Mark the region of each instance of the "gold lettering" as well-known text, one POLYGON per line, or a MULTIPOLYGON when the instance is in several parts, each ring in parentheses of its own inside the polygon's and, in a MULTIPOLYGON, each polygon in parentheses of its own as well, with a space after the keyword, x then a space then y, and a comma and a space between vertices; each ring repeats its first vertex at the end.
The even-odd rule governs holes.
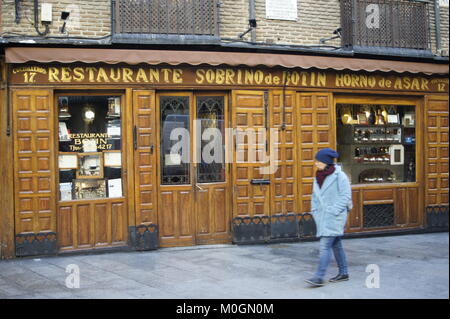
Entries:
POLYGON ((101 82, 101 79, 103 79, 103 81, 108 83, 109 82, 110 82, 105 70, 103 69, 105 68, 100 67, 98 71, 97 78, 97 82, 101 82))
POLYGON ((315 72, 311 72, 310 75, 310 85, 312 86, 316 86, 314 85, 316 76, 315 72))
POLYGON ((301 86, 302 86, 306 87, 307 85, 307 81, 308 73, 306 72, 302 72, 300 73, 301 79, 301 86))
POLYGON ((390 80, 386 80, 386 86, 387 88, 391 88, 392 84, 392 81, 390 80))
POLYGON ((235 72, 231 69, 226 69, 226 79, 225 81, 227 85, 235 84, 234 80, 235 72))
POLYGON ((148 83, 148 79, 146 74, 144 70, 141 68, 139 68, 138 71, 136 78, 136 82, 140 82, 142 81, 148 83))
POLYGON ((71 69, 67 67, 62 67, 61 70, 61 81, 64 82, 71 82, 72 76, 70 75, 70 71, 71 69))
POLYGON ((424 90, 429 90, 429 85, 428 87, 429 82, 430 81, 424 78, 421 78, 421 89, 424 90))
POLYGON ((237 83, 240 85, 244 84, 242 82, 242 70, 238 70, 238 78, 237 83))
POLYGON ((368 79, 366 75, 361 75, 360 74, 359 79, 360 86, 364 88, 367 87, 368 83, 368 79))
POLYGON ((404 85, 404 89, 409 90, 411 87, 411 79, 407 77, 406 76, 403 80, 404 85))
POLYGON ((216 74, 216 83, 220 85, 225 83, 225 71, 222 69, 217 69, 216 74))
POLYGON ((183 72, 183 70, 179 69, 174 69, 173 72, 173 83, 179 84, 183 82, 183 80, 181 76, 182 76, 183 72))
POLYGON ((151 83, 158 82, 159 84, 160 79, 159 74, 159 70, 157 69, 150 69, 150 81, 151 83))
POLYGON ((97 69, 93 67, 87 67, 86 70, 88 71, 89 81, 89 82, 93 82, 95 81, 94 77, 94 73, 97 69))
POLYGON ((203 69, 198 69, 196 72, 196 83, 199 84, 203 84, 205 80, 204 74, 205 76, 205 70, 203 69))
POLYGON ((250 70, 245 70, 245 74, 244 78, 245 84, 253 84, 254 78, 254 72, 250 70))
POLYGON ((369 86, 372 88, 374 88, 376 85, 376 77, 374 76, 369 76, 368 81, 369 86))
POLYGON ((209 84, 213 84, 215 79, 215 74, 213 70, 212 69, 208 69, 206 72, 206 80, 209 84))
POLYGON ((354 74, 352 74, 351 77, 351 87, 360 87, 359 82, 358 76, 354 74))
POLYGON ((317 86, 321 87, 325 87, 326 85, 326 74, 324 73, 318 72, 317 85, 317 86))
POLYGON ((84 77, 84 72, 83 68, 79 67, 75 67, 77 68, 74 68, 73 73, 74 73, 73 80, 77 82, 82 82, 84 80, 85 76, 84 77))
POLYGON ((261 71, 256 71, 254 77, 256 83, 259 84, 259 85, 263 83, 264 79, 264 73, 261 71))
POLYGON ((172 71, 172 70, 164 68, 165 69, 160 70, 163 72, 164 80, 166 83, 170 83, 170 81, 169 76, 172 71))
POLYGON ((124 68, 122 69, 123 75, 123 81, 128 83, 129 82, 134 82, 134 80, 132 78, 133 74, 133 70, 129 68, 124 68))
POLYGON ((59 71, 56 67, 50 67, 49 70, 49 74, 48 76, 49 82, 60 82, 59 77, 58 79, 59 71))
POLYGON ((419 79, 415 78, 414 78, 412 82, 411 89, 414 90, 420 90, 420 86, 419 79))
POLYGON ((336 87, 342 87, 344 86, 343 75, 339 74, 336 74, 336 78, 335 80, 336 84, 335 82, 336 87))
POLYGON ((265 80, 265 84, 268 85, 272 85, 273 81, 272 83, 272 74, 270 74, 266 76, 264 80, 265 80))
POLYGON ((114 68, 111 68, 110 73, 110 77, 114 82, 118 82, 119 81, 121 76, 121 72, 120 68, 117 68, 117 74, 115 74, 114 68))
POLYGON ((280 85, 280 79, 281 81, 280 77, 276 76, 274 76, 273 79, 273 83, 276 85, 280 85))
POLYGON ((349 74, 345 74, 344 77, 344 82, 345 86, 350 87, 351 85, 351 76, 349 74))

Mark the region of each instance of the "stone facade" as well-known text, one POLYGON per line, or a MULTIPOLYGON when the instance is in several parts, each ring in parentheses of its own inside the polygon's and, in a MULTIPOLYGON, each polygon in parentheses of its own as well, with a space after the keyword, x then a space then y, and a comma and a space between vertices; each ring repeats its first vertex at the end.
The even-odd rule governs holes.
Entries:
MULTIPOLYGON (((42 0, 38 3, 48 3, 52 4, 52 21, 48 36, 57 37, 69 36, 72 37, 100 37, 109 35, 111 32, 111 0, 98 0, 94 1, 82 0, 73 1, 73 0, 42 0), (66 11, 71 12, 66 24, 66 34, 61 34, 59 30, 63 24, 61 17, 61 11, 66 11)), ((24 1, 20 1, 20 24, 15 23, 15 1, 9 0, 2 0, 1 9, 1 21, 0 32, 6 36, 13 35, 39 36, 36 31, 34 25, 34 2, 30 0, 24 1)), ((39 29, 42 33, 45 28, 39 22, 39 29)), ((39 21, 40 19, 40 7, 39 9, 39 21)))
MULTIPOLYGON (((333 36, 333 31, 340 26, 340 0, 297 0, 298 12, 297 21, 272 20, 266 18, 266 11, 265 0, 255 0, 256 6, 256 17, 258 24, 256 31, 256 42, 270 44, 315 46, 320 44, 320 39, 333 36)), ((48 36, 55 37, 63 36, 97 38, 111 35, 111 0, 99 0, 95 1, 81 0, 40 0, 40 4, 44 2, 53 4, 53 19, 48 36), (67 11, 71 13, 66 25, 67 33, 61 34, 59 30, 63 23, 60 17, 61 11, 67 11)), ((1 0, 0 25, 0 35, 5 36, 15 36, 19 35, 38 36, 34 26, 34 11, 33 0, 20 1, 20 24, 15 24, 15 4, 13 0, 1 0)), ((239 40, 239 35, 248 29, 249 9, 249 0, 220 0, 220 36, 225 41, 234 41, 239 40)), ((449 18, 448 7, 441 7, 441 43, 442 49, 448 56, 449 44, 449 36, 448 32, 449 18)), ((429 15, 430 19, 430 31, 432 50, 436 53, 436 35, 434 23, 434 6, 430 5, 429 15)), ((326 45, 340 47, 340 39, 327 41, 326 45)), ((250 42, 250 32, 242 40, 250 42)), ((39 31, 43 31, 44 27, 39 24, 39 31)))

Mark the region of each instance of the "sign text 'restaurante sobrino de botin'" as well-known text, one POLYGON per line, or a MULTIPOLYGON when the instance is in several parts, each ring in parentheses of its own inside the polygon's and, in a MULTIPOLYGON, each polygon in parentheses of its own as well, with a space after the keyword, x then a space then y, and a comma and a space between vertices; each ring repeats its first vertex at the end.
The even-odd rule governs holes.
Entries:
POLYGON ((302 70, 298 69, 292 70, 254 69, 240 68, 191 68, 149 67, 89 66, 20 66, 12 69, 10 79, 12 84, 22 85, 42 84, 55 85, 96 84, 101 85, 113 84, 130 85, 179 86, 214 86, 237 87, 281 87, 286 86, 292 88, 331 88, 377 90, 412 91, 425 92, 448 92, 448 78, 440 77, 389 75, 366 73, 337 72, 302 70))

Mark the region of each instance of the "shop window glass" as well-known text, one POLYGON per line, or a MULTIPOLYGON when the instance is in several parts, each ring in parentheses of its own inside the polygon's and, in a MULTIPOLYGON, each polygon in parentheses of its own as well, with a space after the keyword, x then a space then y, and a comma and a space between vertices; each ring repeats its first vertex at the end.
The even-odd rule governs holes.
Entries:
POLYGON ((416 182, 416 113, 415 106, 391 105, 369 105, 337 104, 337 135, 338 151, 340 155, 340 161, 344 171, 348 174, 353 184, 416 182))
POLYGON ((161 165, 162 169, 161 180, 161 185, 177 185, 190 184, 190 138, 189 97, 183 96, 161 96, 160 101, 161 129, 160 135, 161 137, 161 153, 161 165))
POLYGON ((121 135, 121 98, 117 96, 59 96, 58 101, 59 139, 59 156, 58 160, 60 200, 63 201, 122 197, 122 168, 121 135))
POLYGON ((202 183, 221 182, 225 182, 225 152, 223 139, 225 135, 224 128, 224 100, 223 96, 215 97, 204 96, 206 97, 197 97, 197 120, 200 124, 201 143, 200 156, 200 160, 197 169, 197 182, 202 183), (203 152, 207 150, 207 154, 203 152))

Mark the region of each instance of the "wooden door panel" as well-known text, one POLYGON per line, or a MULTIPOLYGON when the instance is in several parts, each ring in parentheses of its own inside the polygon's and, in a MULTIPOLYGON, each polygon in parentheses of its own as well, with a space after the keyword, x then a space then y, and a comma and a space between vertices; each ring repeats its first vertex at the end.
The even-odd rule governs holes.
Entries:
POLYGON ((54 133, 52 125, 54 118, 52 91, 47 90, 13 90, 12 99, 13 108, 14 146, 14 157, 15 161, 14 172, 16 182, 15 195, 15 222, 16 234, 32 233, 36 234, 56 231, 56 216, 55 179, 54 174, 55 168, 53 144, 54 138, 54 133))
POLYGON ((196 241, 199 244, 209 244, 229 241, 230 237, 229 219, 227 197, 227 185, 221 185, 207 186, 200 184, 202 186, 202 190, 198 189, 196 192, 196 241))
POLYGON ((448 103, 448 96, 427 96, 425 100, 426 110, 425 123, 427 123, 425 134, 426 153, 425 160, 425 200, 426 206, 435 205, 448 205, 449 201, 448 196, 449 190, 448 185, 449 169, 448 165, 449 161, 448 151, 449 145, 449 141, 448 137, 449 133, 448 120, 449 116, 448 103))
MULTIPOLYGON (((256 153, 257 151, 266 152, 266 141, 252 141, 248 138, 244 138, 239 145, 235 138, 235 156, 233 162, 233 183, 234 187, 233 196, 233 217, 248 217, 270 215, 270 187, 266 185, 251 185, 251 179, 270 179, 270 176, 264 176, 260 173, 259 168, 267 165, 261 165, 261 163, 252 163, 248 162, 247 152, 249 145, 254 144, 256 153), (241 151, 244 155, 244 161, 238 161, 241 151)), ((242 91, 232 91, 232 127, 236 129, 255 129, 265 129, 268 124, 268 93, 263 91, 242 91)), ((269 134, 265 137, 269 139, 269 134)))
POLYGON ((195 228, 193 215, 194 207, 192 188, 190 186, 180 187, 176 189, 171 189, 161 186, 160 197, 160 201, 161 201, 159 214, 160 242, 162 247, 177 246, 187 246, 195 244, 195 228))
POLYGON ((155 92, 151 90, 134 90, 133 95, 134 121, 136 128, 137 149, 135 151, 135 185, 136 225, 145 224, 157 224, 156 178, 156 138, 157 134, 156 119, 156 99, 155 92))
POLYGON ((297 171, 298 180, 301 181, 301 187, 298 187, 298 211, 302 213, 310 212, 310 203, 314 178, 314 155, 321 149, 328 147, 335 149, 336 145, 335 136, 334 112, 331 93, 297 93, 297 112, 296 116, 299 124, 297 130, 298 160, 297 160, 298 173, 297 171))
POLYGON ((270 128, 278 129, 278 141, 275 146, 275 152, 277 152, 277 169, 275 173, 270 176, 271 181, 270 188, 271 215, 280 214, 296 213, 298 203, 297 176, 297 165, 296 160, 297 156, 296 147, 296 131, 295 124, 296 114, 295 110, 296 102, 296 93, 291 91, 270 91, 270 128))

